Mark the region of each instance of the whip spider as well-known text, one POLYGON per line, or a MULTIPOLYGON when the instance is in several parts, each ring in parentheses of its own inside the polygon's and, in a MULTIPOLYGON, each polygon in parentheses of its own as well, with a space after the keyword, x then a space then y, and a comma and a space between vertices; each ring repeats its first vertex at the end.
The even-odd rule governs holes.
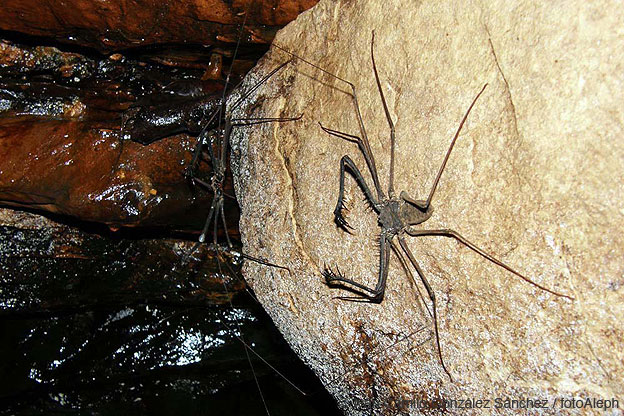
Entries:
MULTIPOLYGON (((433 214, 432 201, 437 187, 452 150, 466 120, 476 102, 486 88, 486 83, 475 97, 461 120, 448 149, 426 200, 415 199, 404 190, 397 194, 394 188, 395 138, 395 127, 388 108, 381 85, 374 57, 374 31, 371 42, 371 60, 377 86, 390 130, 390 153, 389 184, 386 194, 380 183, 374 156, 371 150, 359 107, 354 85, 347 81, 332 74, 332 76, 350 85, 361 132, 361 137, 325 127, 319 123, 324 131, 331 135, 358 145, 372 178, 373 185, 372 191, 357 165, 347 154, 340 159, 340 178, 338 199, 334 212, 335 221, 339 227, 349 233, 351 228, 344 215, 345 208, 344 193, 345 173, 348 172, 355 180, 365 195, 365 199, 376 214, 381 231, 379 237, 379 266, 376 286, 370 287, 347 277, 337 268, 325 267, 322 273, 328 285, 348 290, 355 295, 341 298, 346 300, 379 303, 383 302, 386 286, 391 252, 395 253, 403 265, 411 265, 422 281, 432 304, 432 313, 437 350, 442 367, 452 382, 451 374, 444 362, 440 344, 435 294, 418 262, 406 242, 406 237, 442 236, 454 239, 491 262, 501 267, 532 285, 555 296, 572 299, 570 296, 556 292, 535 282, 477 246, 453 229, 422 229, 417 226, 427 221, 433 214)), ((406 271, 413 277, 412 273, 407 266, 406 271)), ((328 72, 314 65, 324 72, 328 72)))

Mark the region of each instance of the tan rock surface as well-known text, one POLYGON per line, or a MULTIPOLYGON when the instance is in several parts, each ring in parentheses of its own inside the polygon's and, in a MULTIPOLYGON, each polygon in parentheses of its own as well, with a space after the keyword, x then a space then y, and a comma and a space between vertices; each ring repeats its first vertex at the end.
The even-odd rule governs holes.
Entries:
MULTIPOLYGON (((397 132, 396 189, 425 200, 460 119, 481 87, 488 84, 462 131, 434 198, 435 214, 422 228, 451 228, 545 286, 576 297, 574 301, 555 297, 526 283, 452 240, 439 237, 409 238, 409 245, 437 294, 441 344, 445 362, 456 382, 451 383, 440 365, 432 332, 432 321, 417 293, 425 293, 421 283, 412 284, 393 253, 384 303, 352 303, 335 298, 350 293, 325 286, 321 273, 324 265, 337 264, 347 276, 374 286, 379 260, 375 240, 380 231, 375 215, 364 207, 362 192, 348 175, 346 191, 352 206, 347 219, 355 229, 352 236, 337 228, 332 217, 338 193, 340 157, 350 154, 371 185, 370 176, 357 146, 322 133, 317 123, 357 135, 359 129, 347 86, 299 61, 267 83, 244 112, 258 116, 287 116, 306 113, 300 122, 263 126, 236 136, 233 146, 237 192, 242 210, 240 229, 249 254, 290 266, 293 274, 247 262, 245 274, 257 295, 295 350, 314 369, 348 414, 397 414, 402 400, 526 398, 547 399, 549 408, 536 414, 579 414, 552 404, 561 397, 622 399, 624 295, 624 202, 623 77, 624 11, 613 3, 570 1, 562 5, 515 3, 377 1, 363 2, 321 2, 278 34, 275 42, 355 84, 383 188, 388 184, 389 130, 374 79, 370 58, 371 29, 376 33, 375 53, 382 85, 397 132)), ((275 49, 256 72, 265 73, 288 57, 275 49)), ((485 413, 518 414, 519 410, 491 409, 485 413)), ((583 414, 599 414, 585 408, 583 414)))

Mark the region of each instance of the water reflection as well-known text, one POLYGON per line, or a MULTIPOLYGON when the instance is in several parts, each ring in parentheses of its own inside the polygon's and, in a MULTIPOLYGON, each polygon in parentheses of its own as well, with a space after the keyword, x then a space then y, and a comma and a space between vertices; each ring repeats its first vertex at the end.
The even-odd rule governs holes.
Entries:
POLYGON ((180 414, 201 415, 218 413, 256 415, 266 415, 254 377, 254 372, 272 414, 324 415, 336 413, 335 405, 310 373, 287 348, 263 311, 241 288, 238 278, 207 271, 208 258, 202 261, 203 266, 191 263, 181 268, 178 256, 167 257, 164 253, 183 253, 179 241, 116 240, 65 229, 46 231, 0 227, 0 374, 0 414, 180 414), (275 372, 252 354, 253 371, 240 337, 261 356, 310 395, 304 398, 275 372), (234 292, 233 306, 228 302, 234 292), (69 257, 59 254, 74 253, 69 257))

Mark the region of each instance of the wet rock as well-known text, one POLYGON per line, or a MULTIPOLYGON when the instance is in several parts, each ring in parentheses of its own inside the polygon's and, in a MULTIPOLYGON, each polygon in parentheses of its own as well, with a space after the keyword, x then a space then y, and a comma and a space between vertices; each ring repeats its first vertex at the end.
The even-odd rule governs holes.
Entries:
POLYGON ((86 223, 80 228, 57 222, 34 214, 0 209, 0 272, 2 290, 0 294, 0 316, 21 319, 70 314, 98 309, 139 304, 189 306, 211 304, 229 304, 236 293, 246 290, 238 271, 240 266, 237 258, 225 253, 219 254, 204 244, 192 252, 195 242, 173 239, 156 232, 131 233, 127 232, 110 233, 105 228, 86 223))
POLYGON ((189 2, 146 0, 128 3, 111 1, 94 3, 86 1, 74 0, 67 2, 48 2, 7 0, 0 11, 0 30, 19 32, 30 35, 47 37, 66 43, 94 48, 105 51, 157 44, 178 43, 213 44, 217 42, 236 43, 244 12, 249 10, 249 17, 246 22, 246 42, 269 43, 278 29, 292 20, 301 12, 315 4, 317 0, 293 0, 276 2, 257 1, 253 0, 234 4, 219 0, 196 0, 189 2))
MULTIPOLYGON (((155 57, 138 54, 113 54, 108 56, 86 55, 59 50, 55 47, 25 45, 0 39, 0 112, 5 116, 30 114, 55 118, 108 120, 121 117, 121 113, 132 107, 141 107, 155 104, 165 105, 169 102, 212 94, 223 91, 222 64, 211 64, 212 56, 204 51, 195 51, 195 64, 181 63, 180 67, 172 68, 174 62, 169 62, 167 66, 154 62, 155 57)), ((234 82, 241 73, 233 72, 234 82)), ((180 102, 169 105, 180 108, 180 102)))
POLYGON ((38 46, 32 47, 14 44, 3 39, 0 43, 0 66, 5 76, 8 69, 16 73, 23 74, 31 72, 36 72, 40 74, 46 71, 55 71, 63 77, 69 77, 79 75, 72 70, 78 67, 79 72, 89 71, 89 66, 92 66, 92 61, 81 54, 69 52, 63 52, 54 47, 48 46, 38 46))
MULTIPOLYGON (((32 208, 76 217, 86 221, 101 221, 115 228, 122 226, 160 226, 197 231, 201 229, 212 195, 206 190, 191 186, 184 178, 184 172, 190 158, 195 139, 185 133, 197 135, 215 97, 220 98, 224 86, 221 80, 203 79, 205 68, 170 68, 117 54, 106 57, 90 57, 49 47, 35 47, 0 41, 0 105, 3 134, 1 140, 3 167, 0 171, 0 202, 10 206, 32 208), (146 149, 128 140, 150 143, 166 137, 168 141, 146 149), (132 123, 138 118, 151 123, 132 123)), ((232 237, 237 235, 238 208, 234 198, 227 197, 225 205, 232 237)), ((210 178, 211 163, 201 163, 200 178, 210 178)), ((226 194, 233 195, 229 171, 225 186, 226 194)))
MULTIPOLYGON (((154 64, 146 64, 120 55, 95 59, 49 47, 33 47, 3 42, 0 46, 0 97, 4 111, 0 120, 3 134, 0 140, 2 163, 0 170, 0 203, 16 207, 37 209, 75 217, 81 220, 103 222, 114 228, 122 226, 161 226, 199 231, 207 214, 211 198, 209 193, 191 186, 184 178, 185 167, 189 163, 195 139, 187 135, 173 135, 188 131, 186 115, 202 107, 203 99, 223 90, 223 83, 201 80, 203 69, 176 70, 171 76, 154 64), (158 114, 154 107, 162 106, 165 111, 179 111, 185 124, 181 126, 156 126, 167 134, 146 128, 140 134, 151 139, 167 137, 165 141, 148 148, 120 138, 137 139, 130 128, 123 129, 122 120, 129 111, 158 114)), ((235 200, 229 197, 226 201, 229 223, 235 236, 238 213, 235 200)), ((204 174, 210 176, 210 164, 202 164, 204 174)), ((226 191, 232 195, 231 179, 226 180, 226 191)))
MULTIPOLYGON (((324 2, 302 15, 275 38, 277 43, 354 84, 384 191, 388 186, 390 133, 371 66, 371 29, 375 29, 375 57, 390 116, 396 125, 395 189, 425 200, 460 120, 483 85, 489 84, 465 124, 433 199, 434 213, 423 229, 454 229, 538 283, 576 298, 573 302, 547 293, 490 263, 454 240, 439 237, 407 238, 408 245, 436 293, 442 355, 455 381, 451 382, 440 365, 432 327, 431 306, 420 280, 410 281, 395 253, 391 253, 387 290, 382 304, 356 303, 335 298, 352 294, 326 285, 320 273, 327 264, 337 266, 344 275, 374 287, 380 254, 376 243, 380 230, 376 217, 361 201, 363 193, 347 173, 348 222, 355 228, 351 235, 336 227, 333 214, 338 194, 340 157, 350 155, 371 187, 370 173, 356 144, 325 134, 317 123, 351 134, 361 134, 348 85, 301 62, 263 88, 243 114, 306 114, 301 122, 259 127, 250 135, 237 135, 233 149, 237 192, 243 215, 239 226, 247 249, 290 267, 292 274, 246 265, 247 280, 288 341, 321 378, 347 414, 417 413, 414 401, 467 398, 540 398, 583 397, 610 398, 623 396, 621 348, 624 295, 624 245, 624 185, 622 126, 622 10, 609 3, 568 2, 565 7, 527 3, 485 5, 410 1, 324 2)), ((275 49, 253 76, 266 72, 285 54, 275 49)), ((569 409, 547 408, 542 414, 568 414, 569 409)), ((500 409, 499 414, 516 414, 518 410, 500 409)))
MULTIPOLYGON (((86 122, 77 120, 48 120, 30 116, 9 118, 0 118, 2 165, 0 169, 0 203, 14 207, 35 209, 75 217, 84 221, 104 223, 113 228, 124 226, 162 226, 179 229, 200 230, 210 207, 211 195, 192 186, 185 179, 184 172, 191 159, 195 140, 185 135, 172 136, 147 146, 129 141, 121 141, 119 137, 119 124, 86 122)), ((228 223, 234 226, 238 215, 235 199, 227 198, 228 223)), ((226 181, 226 193, 231 194, 231 185, 226 181)))
MULTIPOLYGON (((156 234, 112 234, 98 228, 77 228, 32 214, 0 209, 0 328, 2 334, 0 372, 0 401, 3 414, 65 413, 88 408, 89 412, 121 414, 141 412, 147 409, 168 408, 194 415, 209 402, 211 408, 231 408, 236 397, 246 393, 251 397, 240 413, 265 415, 256 382, 262 386, 267 404, 274 411, 286 406, 302 414, 335 414, 334 410, 318 412, 318 397, 307 401, 271 368, 254 360, 251 367, 240 338, 254 346, 254 351, 308 391, 319 390, 315 380, 283 342, 258 304, 248 293, 239 273, 240 259, 210 250, 204 244, 189 257, 193 242, 160 237, 156 234)), ((326 408, 332 405, 325 396, 326 408)))

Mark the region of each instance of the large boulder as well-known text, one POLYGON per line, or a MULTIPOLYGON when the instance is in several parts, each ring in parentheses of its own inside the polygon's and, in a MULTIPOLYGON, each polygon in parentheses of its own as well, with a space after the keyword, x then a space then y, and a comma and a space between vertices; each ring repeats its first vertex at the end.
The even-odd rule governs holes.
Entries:
MULTIPOLYGON (((396 126, 395 189, 425 200, 460 120, 483 85, 488 84, 464 126, 433 200, 434 216, 420 227, 427 229, 451 228, 541 285, 574 297, 573 301, 540 290, 451 239, 440 237, 407 238, 408 244, 436 293, 442 355, 454 381, 445 374, 438 357, 428 297, 420 280, 411 282, 396 255, 392 252, 385 300, 380 304, 350 302, 336 298, 351 293, 326 286, 321 273, 325 266, 336 265, 346 276, 369 285, 376 284, 379 251, 376 242, 381 229, 351 175, 347 174, 346 191, 350 206, 347 218, 354 229, 350 235, 335 225, 333 213, 338 194, 340 157, 349 154, 371 185, 370 173, 357 146, 324 133, 317 123, 351 134, 361 134, 348 85, 300 61, 266 83, 241 114, 284 117, 305 113, 302 121, 262 126, 236 135, 233 145, 235 184, 242 212, 240 227, 247 252, 290 267, 291 273, 248 262, 244 270, 253 289, 290 344, 317 373, 347 414, 394 414, 400 410, 416 414, 416 404, 427 406, 440 399, 544 399, 548 405, 540 414, 571 414, 559 398, 622 398, 624 294, 624 230, 623 54, 622 9, 609 2, 568 1, 564 4, 397 1, 321 2, 279 33, 274 42, 334 74, 354 84, 383 189, 388 187, 390 133, 371 66, 371 30, 375 30, 375 57, 389 113, 396 126)), ((289 56, 275 47, 248 81, 249 85, 289 56)), ((517 414, 518 410, 501 408, 499 414, 517 414)))

